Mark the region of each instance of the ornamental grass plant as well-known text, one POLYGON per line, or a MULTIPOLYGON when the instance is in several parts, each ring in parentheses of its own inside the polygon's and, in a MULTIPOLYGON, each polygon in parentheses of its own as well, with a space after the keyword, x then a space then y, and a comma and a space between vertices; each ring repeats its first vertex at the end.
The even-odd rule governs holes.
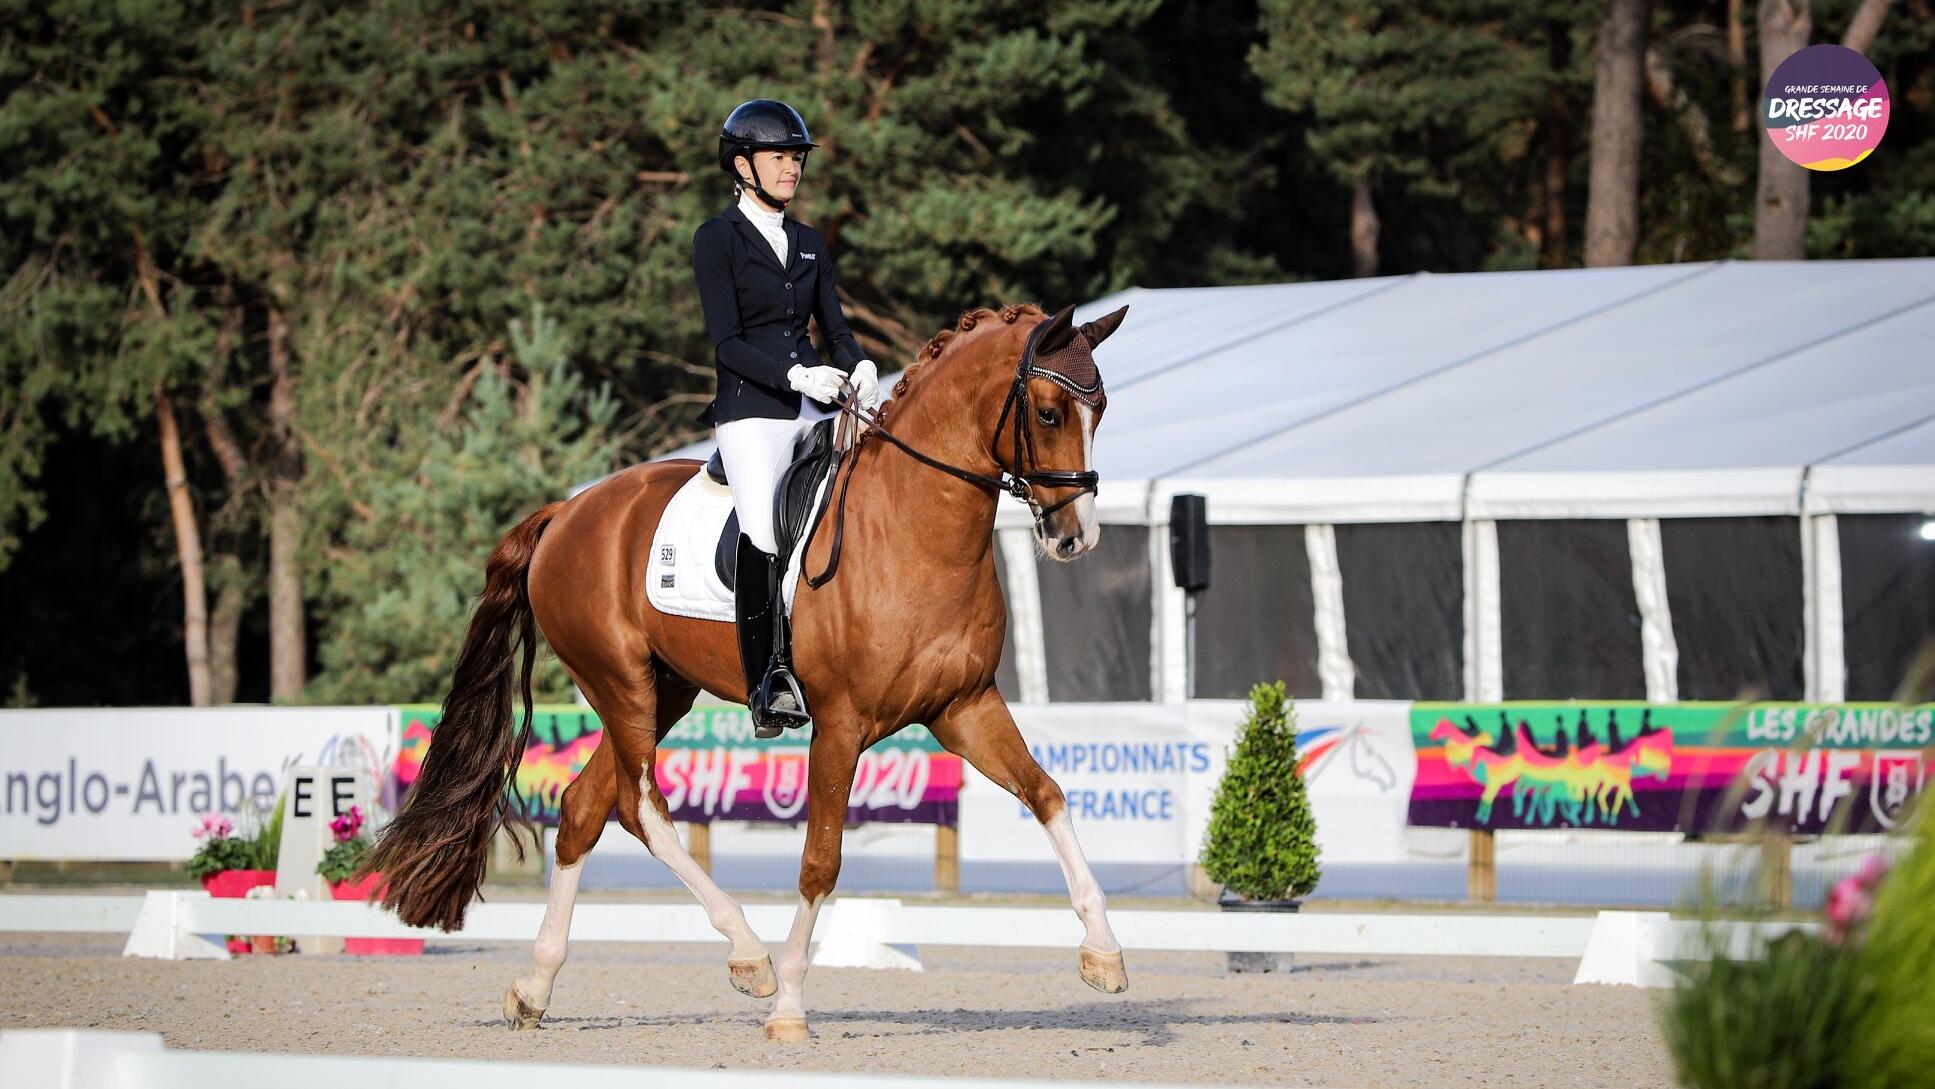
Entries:
MULTIPOLYGON (((1891 868, 1883 854, 1872 855, 1832 889, 1821 922, 1814 928, 1790 930, 1738 960, 1729 957, 1717 926, 1710 931, 1709 952, 1690 965, 1663 1008, 1663 1029, 1681 1083, 1693 1089, 1892 1089, 1935 1081, 1935 911, 1935 829, 1924 806, 1903 837, 1908 849, 1891 868)), ((1719 920, 1720 910, 1710 907, 1702 913, 1709 925, 1719 920)))
POLYGON ((1294 709, 1281 680, 1251 688, 1250 708, 1239 730, 1226 770, 1215 794, 1200 861, 1207 875, 1236 895, 1251 900, 1284 900, 1305 896, 1316 888, 1320 875, 1313 814, 1299 766, 1294 709))
MULTIPOLYGON (((1924 800, 1912 835, 1913 849, 1873 889, 1873 912, 1856 956, 1868 994, 1850 1035, 1842 1041, 1844 1059, 1842 1085, 1857 1089, 1894 1089, 1901 1086, 1935 1084, 1935 818, 1924 800)), ((1865 904, 1857 899, 1846 908, 1857 919, 1865 904)))

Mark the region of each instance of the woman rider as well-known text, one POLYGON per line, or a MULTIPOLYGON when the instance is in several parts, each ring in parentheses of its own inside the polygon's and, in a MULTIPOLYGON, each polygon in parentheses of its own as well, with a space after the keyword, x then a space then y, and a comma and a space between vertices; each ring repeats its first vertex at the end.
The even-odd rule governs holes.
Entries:
POLYGON ((777 100, 753 100, 734 108, 721 129, 718 160, 736 184, 736 203, 700 226, 693 239, 693 264, 709 336, 715 347, 718 391, 700 419, 712 425, 741 530, 736 561, 735 601, 740 652, 748 688, 748 704, 760 736, 776 736, 780 727, 797 727, 808 722, 795 680, 774 655, 774 623, 779 563, 773 523, 775 486, 800 424, 803 395, 827 409, 845 382, 851 382, 856 400, 870 410, 878 407, 877 372, 853 336, 837 299, 832 256, 819 232, 783 215, 797 191, 812 142, 799 112, 777 100), (824 362, 808 336, 808 317, 817 319, 829 362, 824 362))

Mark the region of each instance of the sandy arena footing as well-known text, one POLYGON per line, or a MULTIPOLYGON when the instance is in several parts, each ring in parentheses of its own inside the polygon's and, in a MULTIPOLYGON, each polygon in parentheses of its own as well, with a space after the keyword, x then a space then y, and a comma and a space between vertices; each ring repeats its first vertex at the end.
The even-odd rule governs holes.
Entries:
POLYGON ((573 947, 541 1032, 511 1033, 501 1026, 504 985, 530 963, 525 947, 432 944, 423 958, 243 957, 230 962, 171 962, 121 958, 118 938, 18 934, 0 937, 0 1027, 102 1028, 158 1032, 174 1048, 931 1075, 1353 1087, 1529 1086, 1633 1089, 1674 1084, 1653 1008, 1659 994, 1628 988, 1570 985, 1574 962, 1530 959, 1300 957, 1290 973, 1230 974, 1220 953, 1128 953, 1130 990, 1119 997, 1096 994, 1079 980, 1075 950, 930 949, 925 972, 815 968, 807 978, 806 1000, 815 1039, 800 1045, 768 1045, 760 1026, 769 1003, 740 996, 726 979, 725 946, 584 944, 573 947))

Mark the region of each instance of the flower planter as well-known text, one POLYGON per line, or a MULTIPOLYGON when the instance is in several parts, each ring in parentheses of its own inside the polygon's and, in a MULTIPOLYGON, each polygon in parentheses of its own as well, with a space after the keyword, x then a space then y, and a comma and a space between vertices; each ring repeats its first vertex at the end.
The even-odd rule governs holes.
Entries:
MULTIPOLYGON (((1230 952, 1226 954, 1228 970, 1233 973, 1288 972, 1293 970, 1294 954, 1278 952, 1230 952)), ((1226 912, 1242 913, 1257 912, 1294 913, 1300 911, 1301 899, 1255 900, 1235 896, 1225 887, 1218 900, 1219 909, 1226 912)))
MULTIPOLYGON (((245 898, 252 888, 275 885, 276 870, 227 870, 202 878, 203 887, 211 896, 219 898, 245 898)), ((232 955, 260 952, 274 953, 274 936, 258 936, 253 939, 247 937, 229 936, 225 939, 225 946, 232 955)))
POLYGON ((250 889, 263 886, 274 886, 276 879, 276 870, 226 870, 201 879, 204 889, 216 898, 244 898, 250 889))
MULTIPOLYGON (((421 955, 424 947, 423 939, 398 939, 344 938, 344 953, 351 955, 380 956, 402 956, 421 955)), ((339 901, 356 901, 369 899, 371 895, 382 888, 382 874, 371 874, 359 880, 331 884, 332 898, 339 901)))

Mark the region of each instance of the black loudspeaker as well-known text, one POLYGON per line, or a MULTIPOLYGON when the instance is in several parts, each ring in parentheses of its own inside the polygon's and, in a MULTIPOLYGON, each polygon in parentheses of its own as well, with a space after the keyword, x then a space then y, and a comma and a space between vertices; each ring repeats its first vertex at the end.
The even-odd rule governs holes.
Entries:
POLYGON ((1211 560, 1206 497, 1199 494, 1177 494, 1172 499, 1170 522, 1170 543, 1172 566, 1175 582, 1182 589, 1192 592, 1204 590, 1210 585, 1211 560))

